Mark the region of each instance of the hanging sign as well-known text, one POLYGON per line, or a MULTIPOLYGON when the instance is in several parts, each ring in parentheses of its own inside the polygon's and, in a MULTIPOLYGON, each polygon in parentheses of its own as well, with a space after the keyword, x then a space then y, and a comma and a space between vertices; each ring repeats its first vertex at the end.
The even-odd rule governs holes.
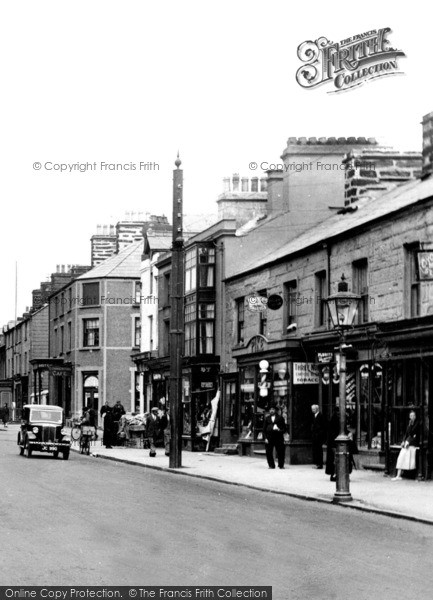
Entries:
POLYGON ((433 248, 432 250, 418 251, 417 255, 418 259, 418 269, 419 281, 433 281, 433 248))

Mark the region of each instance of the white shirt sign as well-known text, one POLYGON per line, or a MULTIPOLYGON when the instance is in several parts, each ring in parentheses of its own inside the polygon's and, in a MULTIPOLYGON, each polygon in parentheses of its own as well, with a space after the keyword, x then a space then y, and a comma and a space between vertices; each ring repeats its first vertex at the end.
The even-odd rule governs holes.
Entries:
POLYGON ((293 363, 293 384, 319 384, 319 373, 317 367, 314 363, 293 363))

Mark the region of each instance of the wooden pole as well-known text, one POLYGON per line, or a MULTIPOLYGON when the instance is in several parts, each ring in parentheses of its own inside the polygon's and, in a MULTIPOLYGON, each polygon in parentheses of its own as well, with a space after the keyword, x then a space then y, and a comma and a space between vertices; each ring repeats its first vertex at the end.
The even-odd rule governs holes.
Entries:
POLYGON ((184 275, 183 254, 183 171, 179 168, 181 163, 179 153, 175 163, 177 168, 173 172, 173 182, 172 257, 171 286, 170 350, 170 386, 169 401, 171 429, 171 438, 169 464, 170 468, 178 468, 182 466, 182 436, 183 426, 182 403, 182 365, 183 343, 183 281, 184 275))

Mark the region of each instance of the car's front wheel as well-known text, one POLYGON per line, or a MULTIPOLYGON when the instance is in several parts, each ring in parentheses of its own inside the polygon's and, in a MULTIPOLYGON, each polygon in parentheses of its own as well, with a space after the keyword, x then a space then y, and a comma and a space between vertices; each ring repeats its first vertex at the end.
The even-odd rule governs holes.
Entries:
POLYGON ((19 450, 21 457, 24 453, 24 447, 21 442, 21 437, 19 433, 18 435, 17 443, 19 446, 19 450))
POLYGON ((56 460, 57 459, 59 455, 59 451, 55 451, 53 452, 53 456, 56 460))
POLYGON ((68 461, 70 452, 69 448, 63 451, 63 459, 68 461))
POLYGON ((31 458, 32 456, 32 450, 29 445, 28 440, 26 440, 24 450, 24 452, 27 458, 31 458))

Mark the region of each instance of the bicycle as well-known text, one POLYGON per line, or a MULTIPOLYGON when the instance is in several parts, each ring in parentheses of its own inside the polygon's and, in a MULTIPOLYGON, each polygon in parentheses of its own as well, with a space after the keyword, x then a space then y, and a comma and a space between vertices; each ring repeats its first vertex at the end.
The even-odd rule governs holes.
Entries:
POLYGON ((81 434, 79 439, 80 441, 80 453, 90 455, 90 442, 94 439, 95 429, 94 427, 86 425, 81 425, 81 434))
POLYGON ((75 442, 79 441, 81 436, 81 428, 80 421, 78 420, 74 420, 72 424, 71 433, 71 439, 75 442))

